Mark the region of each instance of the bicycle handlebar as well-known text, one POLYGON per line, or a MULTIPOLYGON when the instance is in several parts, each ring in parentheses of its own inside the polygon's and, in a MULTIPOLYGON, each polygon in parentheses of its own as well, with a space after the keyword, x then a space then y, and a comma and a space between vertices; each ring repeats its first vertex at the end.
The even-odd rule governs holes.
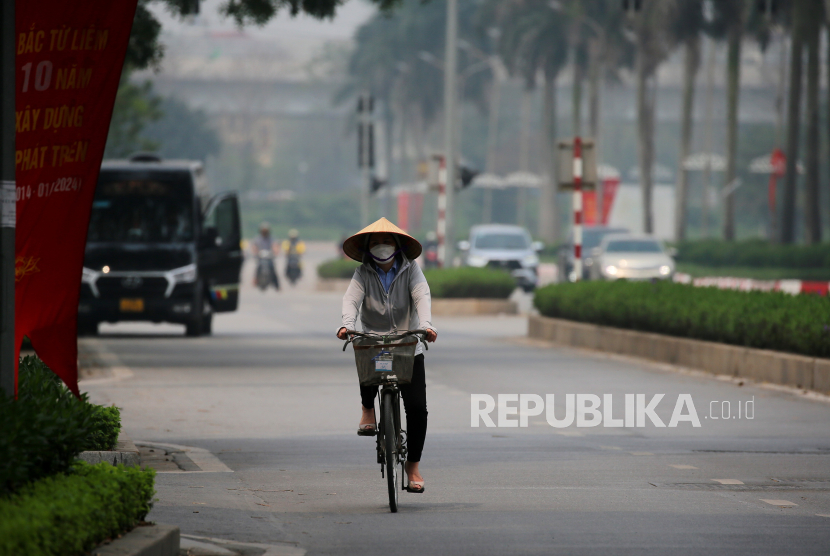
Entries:
POLYGON ((416 330, 410 330, 400 331, 394 334, 365 333, 347 329, 346 334, 350 337, 345 342, 342 351, 345 351, 346 347, 353 341, 355 336, 359 337, 374 338, 398 338, 412 335, 419 336, 427 351, 429 349, 426 340, 427 330, 420 329, 416 330))

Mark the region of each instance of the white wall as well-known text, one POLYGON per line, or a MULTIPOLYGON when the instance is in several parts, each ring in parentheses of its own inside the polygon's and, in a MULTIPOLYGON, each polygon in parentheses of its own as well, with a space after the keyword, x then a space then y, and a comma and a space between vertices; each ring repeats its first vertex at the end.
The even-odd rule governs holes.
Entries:
MULTIPOLYGON (((627 228, 633 233, 642 233, 642 196, 640 184, 624 183, 619 186, 609 219, 610 226, 622 226, 627 228)), ((664 240, 673 240, 674 226, 674 192, 675 188, 673 184, 654 184, 653 189, 653 214, 654 236, 664 240)))

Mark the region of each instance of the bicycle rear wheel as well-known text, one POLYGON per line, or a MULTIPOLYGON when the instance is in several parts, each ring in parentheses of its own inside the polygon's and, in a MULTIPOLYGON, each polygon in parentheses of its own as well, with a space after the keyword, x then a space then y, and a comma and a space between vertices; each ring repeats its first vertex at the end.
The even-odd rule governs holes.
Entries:
POLYGON ((388 486, 389 504, 391 512, 397 512, 398 506, 398 493, 397 482, 398 477, 397 466, 397 431, 395 427, 394 412, 394 408, 393 404, 397 402, 397 398, 392 391, 387 391, 383 393, 382 408, 382 420, 384 440, 385 472, 388 486))

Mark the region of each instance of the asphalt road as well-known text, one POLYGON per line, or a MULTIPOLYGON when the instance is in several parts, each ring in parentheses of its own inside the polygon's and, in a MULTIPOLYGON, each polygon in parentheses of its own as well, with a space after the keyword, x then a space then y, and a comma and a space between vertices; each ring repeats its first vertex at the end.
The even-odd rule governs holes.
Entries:
POLYGON ((143 324, 103 326, 100 338, 82 341, 116 369, 113 376, 82 381, 94 402, 119 405, 127 433, 158 460, 157 501, 149 519, 180 526, 191 554, 337 554, 341 555, 508 554, 829 554, 830 546, 830 403, 794 393, 735 382, 526 341, 525 317, 435 318, 440 337, 426 355, 430 427, 421 468, 427 484, 425 494, 401 493, 400 513, 389 513, 385 485, 375 460, 373 439, 355 436, 360 404, 352 356, 333 335, 339 324, 340 294, 314 292, 308 278, 300 287, 262 293, 245 286, 239 312, 215 318, 213 337, 185 339, 182 327, 143 324), (668 425, 679 395, 691 396, 701 427, 682 421, 676 427, 634 426, 553 428, 542 415, 528 417, 528 427, 471 427, 471 394, 555 394, 557 418, 563 418, 565 394, 612 394, 614 419, 624 417, 625 394, 664 395, 655 412, 668 425), (747 418, 745 401, 754 400, 753 419, 747 418))

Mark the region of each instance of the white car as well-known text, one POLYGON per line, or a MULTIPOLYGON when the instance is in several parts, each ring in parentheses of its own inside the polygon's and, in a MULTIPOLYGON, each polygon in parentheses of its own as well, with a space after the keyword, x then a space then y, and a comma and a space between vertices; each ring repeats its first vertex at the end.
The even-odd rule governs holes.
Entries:
POLYGON ((670 279, 675 273, 674 249, 666 249, 660 241, 650 236, 638 236, 626 234, 616 234, 606 236, 598 247, 592 251, 592 255, 597 264, 593 265, 591 271, 594 279, 615 280, 619 279, 638 280, 661 279, 670 279))
POLYGON ((471 228, 469 241, 459 241, 458 246, 465 266, 494 268, 508 271, 516 280, 518 286, 529 292, 537 286, 539 259, 537 253, 545 246, 540 242, 533 242, 529 233, 525 228, 513 225, 491 224, 489 225, 478 225, 471 228))

